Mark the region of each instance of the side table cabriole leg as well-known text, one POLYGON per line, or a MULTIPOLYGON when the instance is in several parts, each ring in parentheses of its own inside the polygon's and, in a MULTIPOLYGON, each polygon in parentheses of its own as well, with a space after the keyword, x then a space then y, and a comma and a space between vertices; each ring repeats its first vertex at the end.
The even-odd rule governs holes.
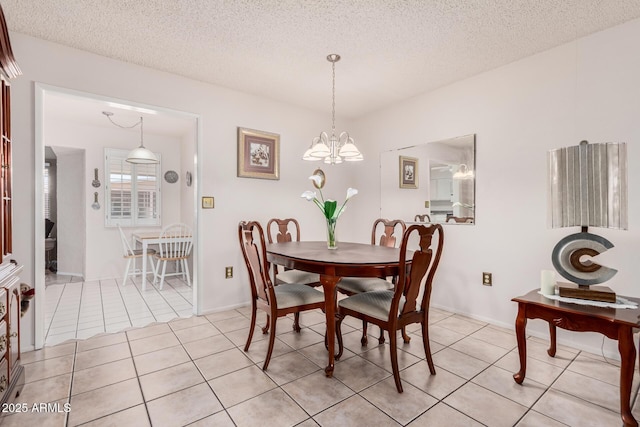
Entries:
POLYGON ((550 346, 547 352, 550 357, 555 357, 556 351, 556 327, 553 323, 549 322, 550 344, 550 346))
POLYGON ((526 372, 526 339, 525 330, 527 321, 526 316, 526 305, 519 303, 518 313, 515 324, 516 337, 517 339, 520 364, 520 369, 513 377, 517 384, 521 384, 524 380, 526 372))
POLYGON ((622 419, 625 427, 637 427, 638 423, 632 414, 630 404, 631 391, 635 365, 636 350, 633 341, 633 332, 631 327, 620 327, 618 333, 618 346, 621 358, 620 379, 620 406, 622 419))

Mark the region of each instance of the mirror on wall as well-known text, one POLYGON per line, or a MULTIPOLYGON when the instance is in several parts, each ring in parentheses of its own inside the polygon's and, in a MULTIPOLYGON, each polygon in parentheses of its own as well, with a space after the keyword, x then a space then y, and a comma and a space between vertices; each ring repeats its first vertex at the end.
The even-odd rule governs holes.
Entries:
POLYGON ((381 178, 381 218, 402 219, 407 223, 426 222, 453 224, 475 224, 475 134, 438 141, 430 142, 414 146, 382 152, 380 156, 381 178), (413 172, 409 178, 403 172, 408 166, 413 172))

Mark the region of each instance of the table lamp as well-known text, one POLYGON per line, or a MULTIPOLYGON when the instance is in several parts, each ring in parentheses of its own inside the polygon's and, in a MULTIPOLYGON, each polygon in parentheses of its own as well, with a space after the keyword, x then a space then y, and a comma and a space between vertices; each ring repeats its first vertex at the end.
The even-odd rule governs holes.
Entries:
POLYGON ((615 246, 610 241, 603 237, 588 232, 588 227, 600 227, 626 230, 628 225, 627 208, 627 154, 626 143, 602 143, 590 144, 586 141, 581 141, 579 145, 550 150, 548 154, 549 194, 550 217, 552 228, 580 226, 581 232, 569 235, 559 241, 554 248, 552 254, 552 263, 559 274, 572 283, 558 284, 560 296, 611 302, 616 302, 616 295, 608 286, 593 286, 607 281, 616 274, 617 270, 602 266, 589 259, 615 246))

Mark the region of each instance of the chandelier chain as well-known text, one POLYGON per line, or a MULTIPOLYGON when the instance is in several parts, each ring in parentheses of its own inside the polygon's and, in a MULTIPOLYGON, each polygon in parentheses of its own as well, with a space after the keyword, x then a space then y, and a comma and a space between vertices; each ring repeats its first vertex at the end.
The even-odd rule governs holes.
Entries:
POLYGON ((335 61, 333 61, 332 64, 332 134, 335 135, 335 61))
POLYGON ((103 116, 104 115, 108 118, 111 123, 118 127, 125 129, 130 129, 142 124, 142 116, 139 121, 130 126, 124 126, 117 123, 111 118, 112 113, 103 112, 103 116))

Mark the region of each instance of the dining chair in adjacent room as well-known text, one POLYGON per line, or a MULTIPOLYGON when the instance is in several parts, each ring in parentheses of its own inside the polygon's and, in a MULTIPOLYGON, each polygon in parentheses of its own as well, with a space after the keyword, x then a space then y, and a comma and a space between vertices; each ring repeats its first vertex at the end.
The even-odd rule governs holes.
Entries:
MULTIPOLYGON (((142 273, 142 270, 136 267, 136 260, 144 256, 142 249, 133 249, 119 224, 117 225, 120 235, 123 251, 123 256, 127 261, 123 278, 122 286, 126 285, 127 279, 130 276, 134 276, 142 273), (133 261, 133 269, 130 268, 133 261)), ((156 252, 154 249, 148 249, 147 252, 153 271, 153 257, 156 252)), ((146 278, 142 279, 146 281, 146 278)))
POLYGON ((188 264, 188 258, 190 257, 193 245, 193 237, 190 227, 182 223, 175 223, 164 228, 160 235, 158 246, 158 250, 154 255, 157 261, 154 271, 154 285, 159 282, 159 289, 162 289, 166 277, 171 276, 180 276, 186 281, 188 286, 191 286, 190 276, 188 264), (176 271, 172 273, 166 273, 167 262, 176 262, 176 271), (160 273, 160 266, 163 267, 160 273))
POLYGON ((343 352, 341 325, 346 316, 351 316, 376 325, 390 334, 390 353, 393 375, 398 393, 403 391, 399 373, 397 353, 397 331, 410 324, 417 323, 421 325, 424 350, 430 373, 435 376, 435 370, 430 349, 428 328, 430 297, 434 278, 443 249, 443 228, 439 223, 429 225, 412 225, 404 232, 400 248, 399 269, 400 273, 394 289, 362 293, 347 297, 338 302, 336 326, 338 345, 338 353, 335 359, 339 359, 343 352), (413 243, 418 239, 418 249, 413 251, 407 249, 411 238, 413 243))
POLYGON ((252 311, 250 328, 244 351, 248 351, 250 346, 256 322, 258 308, 267 314, 267 324, 262 330, 264 334, 270 333, 267 354, 262 369, 267 370, 274 346, 276 333, 276 325, 277 319, 291 313, 298 314, 303 311, 318 309, 324 309, 324 294, 310 286, 296 283, 285 283, 274 286, 269 273, 269 264, 266 258, 266 249, 263 229, 257 221, 239 222, 238 235, 242 252, 248 272, 251 295, 251 305, 252 311))
MULTIPOLYGON (((297 220, 293 218, 281 219, 271 218, 267 224, 267 237, 269 243, 279 243, 295 241, 300 241, 300 226, 297 220), (295 233, 295 239, 294 241, 292 233, 295 233)), ((306 284, 312 286, 320 286, 319 274, 292 269, 284 269, 284 271, 280 271, 278 266, 274 264, 272 267, 274 272, 276 285, 283 283, 291 283, 306 284)))
MULTIPOLYGON (((381 278, 343 277, 336 287, 338 291, 349 296, 365 292, 377 291, 393 289, 394 284, 385 277, 381 278)), ((395 247, 397 242, 396 231, 401 237, 406 229, 404 221, 397 219, 393 220, 381 219, 376 219, 373 224, 371 238, 371 244, 390 247, 395 247), (380 228, 381 234, 378 235, 380 228)), ((363 335, 361 340, 362 346, 367 345, 368 341, 367 334, 367 322, 363 320, 363 335)), ((382 330, 379 339, 380 344, 384 344, 384 336, 382 330)), ((403 337, 408 338, 406 334, 403 330, 403 337)))

